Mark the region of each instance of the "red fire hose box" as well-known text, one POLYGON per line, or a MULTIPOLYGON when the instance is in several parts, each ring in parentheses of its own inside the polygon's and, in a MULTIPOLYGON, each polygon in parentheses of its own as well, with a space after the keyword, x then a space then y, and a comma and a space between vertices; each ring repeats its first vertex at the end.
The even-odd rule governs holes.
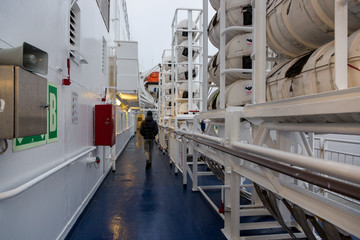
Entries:
POLYGON ((94 111, 95 119, 94 117, 95 124, 94 122, 95 128, 94 126, 95 132, 94 130, 95 145, 106 146, 110 146, 110 147, 114 145, 116 140, 115 122, 116 120, 116 109, 114 105, 110 104, 103 104, 101 105, 95 105, 95 113, 94 111))

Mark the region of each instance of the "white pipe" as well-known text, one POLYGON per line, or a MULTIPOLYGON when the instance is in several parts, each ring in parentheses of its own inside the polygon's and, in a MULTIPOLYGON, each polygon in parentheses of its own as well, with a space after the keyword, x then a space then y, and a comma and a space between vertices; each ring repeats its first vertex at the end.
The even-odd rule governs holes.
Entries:
POLYGON ((223 139, 218 137, 206 135, 206 134, 193 133, 192 135, 196 137, 197 137, 211 141, 215 143, 219 143, 219 144, 223 145, 224 141, 223 139))
POLYGON ((44 173, 37 177, 17 187, 10 190, 6 191, 0 193, 0 200, 2 200, 10 198, 15 196, 21 193, 35 185, 43 180, 48 177, 52 175, 58 171, 73 163, 88 153, 96 149, 96 148, 97 147, 93 146, 88 149, 72 158, 61 164, 44 173))
MULTIPOLYGON (((326 175, 332 176, 355 183, 360 184, 360 167, 348 164, 345 164, 317 158, 301 155, 268 148, 253 145, 249 144, 245 144, 240 142, 235 141, 231 143, 233 147, 242 151, 251 153, 277 160, 283 163, 289 164, 305 168, 309 170, 313 170, 326 175)), ((193 137, 194 136, 222 144, 224 141, 222 138, 214 137, 202 134, 193 133, 193 137)))
POLYGON ((222 72, 221 74, 236 73, 251 73, 254 71, 251 69, 247 69, 237 68, 233 68, 231 69, 227 69, 223 71, 222 72))
POLYGON ((313 152, 312 147, 311 147, 309 142, 304 132, 299 132, 301 138, 304 144, 306 149, 309 156, 313 157, 313 152))
POLYGON ((240 150, 251 153, 277 160, 283 163, 289 164, 297 166, 318 172, 324 174, 355 183, 360 184, 360 167, 352 165, 335 162, 329 160, 325 160, 317 158, 306 156, 296 154, 273 149, 261 147, 253 145, 241 143, 236 141, 232 143, 232 146, 240 150))
POLYGON ((309 132, 320 133, 349 134, 353 135, 357 134, 358 136, 360 133, 360 124, 356 124, 346 123, 342 124, 330 123, 326 124, 322 123, 318 123, 304 124, 298 123, 294 124, 288 123, 266 123, 262 125, 267 128, 272 130, 289 131, 309 132))
POLYGON ((240 31, 247 32, 249 33, 253 31, 253 27, 243 26, 232 26, 225 28, 221 33, 221 35, 225 35, 227 32, 234 31, 240 31))

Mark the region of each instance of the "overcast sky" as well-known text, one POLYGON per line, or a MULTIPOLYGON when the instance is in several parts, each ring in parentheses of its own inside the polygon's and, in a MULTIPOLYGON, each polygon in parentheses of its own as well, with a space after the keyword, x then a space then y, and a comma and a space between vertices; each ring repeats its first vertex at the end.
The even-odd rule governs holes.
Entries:
MULTIPOLYGON (((131 34, 131 40, 138 41, 139 49, 139 57, 140 71, 144 71, 149 69, 161 62, 161 57, 164 49, 171 49, 171 25, 175 12, 176 8, 191 8, 202 9, 202 0, 127 0, 126 2, 128 11, 131 34)), ((211 19, 215 12, 209 3, 209 18, 211 19)), ((185 18, 185 16, 178 19, 179 21, 185 18)))

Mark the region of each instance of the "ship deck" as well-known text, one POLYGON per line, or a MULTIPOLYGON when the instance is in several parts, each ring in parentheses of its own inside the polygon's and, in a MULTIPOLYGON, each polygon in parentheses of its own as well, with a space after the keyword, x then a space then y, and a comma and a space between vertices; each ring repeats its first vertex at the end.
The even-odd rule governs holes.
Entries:
POLYGON ((175 175, 173 166, 169 166, 169 158, 160 151, 156 144, 154 148, 152 168, 146 171, 145 166, 142 137, 138 133, 129 142, 117 160, 116 173, 110 172, 66 238, 68 240, 120 239, 124 240, 157 239, 175 240, 179 239, 216 240, 226 239, 221 231, 223 227, 223 220, 212 208, 199 192, 192 192, 191 187, 183 190, 182 175, 175 175))

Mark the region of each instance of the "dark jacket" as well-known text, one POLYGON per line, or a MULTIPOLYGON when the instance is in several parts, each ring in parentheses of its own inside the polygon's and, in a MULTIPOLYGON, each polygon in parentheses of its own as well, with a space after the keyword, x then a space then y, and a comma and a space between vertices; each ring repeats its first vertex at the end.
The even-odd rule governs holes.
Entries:
POLYGON ((144 121, 142 121, 140 129, 140 133, 144 138, 145 139, 154 139, 155 137, 158 133, 158 128, 157 124, 153 119, 151 116, 147 116, 144 121))

